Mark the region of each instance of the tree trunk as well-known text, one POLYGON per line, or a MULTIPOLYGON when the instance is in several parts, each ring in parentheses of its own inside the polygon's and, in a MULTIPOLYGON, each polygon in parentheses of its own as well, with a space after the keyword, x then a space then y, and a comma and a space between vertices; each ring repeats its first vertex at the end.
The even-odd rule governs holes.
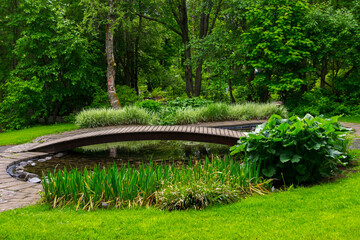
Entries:
POLYGON ((202 77, 202 66, 203 62, 200 58, 197 62, 196 74, 195 78, 195 82, 194 97, 196 97, 200 96, 201 89, 202 77))
POLYGON ((254 97, 255 95, 252 82, 255 78, 255 70, 256 69, 252 68, 251 67, 249 75, 246 79, 247 84, 251 94, 247 96, 247 101, 254 101, 254 97))
POLYGON ((138 82, 139 66, 139 46, 140 38, 142 27, 142 18, 140 15, 139 19, 138 32, 135 40, 134 59, 134 74, 133 72, 134 77, 133 82, 133 86, 138 96, 139 94, 138 82))
POLYGON ((192 97, 193 89, 192 71, 191 60, 191 51, 190 47, 186 46, 187 44, 185 46, 184 57, 185 55, 185 72, 186 90, 187 95, 190 99, 192 97))
POLYGON ((116 65, 114 57, 114 51, 113 46, 114 42, 112 29, 115 18, 113 11, 113 0, 109 0, 109 6, 108 23, 106 27, 106 44, 107 66, 107 79, 108 95, 110 103, 111 108, 120 108, 121 106, 116 92, 115 85, 115 69, 116 65))
MULTIPOLYGON (((205 0, 202 3, 199 31, 199 39, 201 40, 205 38, 209 33, 211 34, 213 27, 214 29, 215 22, 221 9, 222 0, 219 1, 218 4, 216 11, 212 20, 212 23, 209 29, 210 16, 213 6, 213 1, 205 0)), ((195 79, 195 83, 194 96, 196 97, 200 96, 201 91, 202 77, 202 69, 203 60, 201 56, 200 57, 197 62, 196 74, 195 79)), ((201 49, 198 50, 201 51, 201 49)))
POLYGON ((186 88, 186 92, 188 97, 191 98, 193 93, 193 82, 192 75, 191 54, 191 49, 189 45, 189 37, 188 22, 187 11, 186 0, 181 0, 181 4, 182 5, 178 6, 179 12, 180 17, 178 17, 174 10, 173 12, 174 16, 181 30, 182 35, 181 35, 185 50, 184 51, 185 74, 186 88))
POLYGON ((327 68, 327 63, 326 59, 323 59, 321 70, 321 74, 320 87, 323 89, 325 89, 326 82, 327 68))
POLYGON ((235 103, 235 99, 233 95, 232 86, 231 80, 232 79, 228 78, 228 88, 231 100, 232 103, 235 103))

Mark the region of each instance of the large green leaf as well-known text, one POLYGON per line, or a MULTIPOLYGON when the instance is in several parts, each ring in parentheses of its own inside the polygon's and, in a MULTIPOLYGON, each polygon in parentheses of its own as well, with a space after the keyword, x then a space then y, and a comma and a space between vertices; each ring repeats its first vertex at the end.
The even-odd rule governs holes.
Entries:
POLYGON ((295 154, 293 152, 288 150, 288 151, 285 152, 280 154, 280 161, 283 163, 285 163, 291 160, 293 155, 295 154))
POLYGON ((296 154, 292 156, 291 161, 293 163, 298 163, 302 158, 302 157, 296 154))
POLYGON ((263 175, 267 177, 271 177, 275 175, 276 171, 277 170, 273 167, 271 166, 267 168, 262 170, 263 175))

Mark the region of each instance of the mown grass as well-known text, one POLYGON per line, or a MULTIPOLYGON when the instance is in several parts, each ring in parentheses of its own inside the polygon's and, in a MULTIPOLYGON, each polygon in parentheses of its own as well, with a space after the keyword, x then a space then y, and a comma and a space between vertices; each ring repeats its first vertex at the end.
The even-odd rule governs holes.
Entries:
POLYGON ((0 239, 140 239, 275 239, 360 239, 359 227, 360 223, 360 172, 349 177, 335 182, 311 187, 303 187, 284 192, 275 193, 259 197, 253 196, 230 205, 213 207, 202 211, 162 211, 152 208, 143 208, 127 210, 100 210, 93 212, 76 211, 71 207, 60 209, 49 210, 49 206, 33 206, 0 213, 0 239))
POLYGON ((358 116, 344 116, 339 119, 339 121, 346 122, 356 123, 360 123, 360 115, 356 115, 358 116))
POLYGON ((79 128, 74 124, 54 124, 56 125, 37 126, 25 129, 6 132, 0 133, 0 146, 5 145, 9 145, 20 144, 28 142, 38 137, 49 134, 61 133, 61 132, 73 130, 79 128))

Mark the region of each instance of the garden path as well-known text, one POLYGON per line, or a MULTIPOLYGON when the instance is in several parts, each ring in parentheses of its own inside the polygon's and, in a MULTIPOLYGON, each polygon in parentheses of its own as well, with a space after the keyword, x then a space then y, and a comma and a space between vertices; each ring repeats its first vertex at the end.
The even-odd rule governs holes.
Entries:
MULTIPOLYGON (((27 152, 28 149, 36 144, 54 140, 54 139, 66 136, 71 136, 88 132, 88 129, 80 129, 58 134, 47 135, 34 139, 32 143, 23 144, 11 147, 6 147, 0 148, 0 212, 11 209, 27 206, 27 205, 36 203, 40 199, 39 193, 42 189, 41 184, 37 184, 20 181, 13 178, 6 172, 8 166, 15 162, 22 161, 47 155, 49 153, 37 152, 27 152)), ((222 127, 240 125, 260 124, 265 121, 259 121, 233 121, 225 122, 205 123, 193 124, 189 126, 212 127, 222 127)), ((360 148, 360 124, 348 123, 343 123, 344 126, 353 128, 357 137, 357 145, 354 147, 360 148)), ((97 129, 106 130, 112 129, 114 127, 107 127, 97 129)))

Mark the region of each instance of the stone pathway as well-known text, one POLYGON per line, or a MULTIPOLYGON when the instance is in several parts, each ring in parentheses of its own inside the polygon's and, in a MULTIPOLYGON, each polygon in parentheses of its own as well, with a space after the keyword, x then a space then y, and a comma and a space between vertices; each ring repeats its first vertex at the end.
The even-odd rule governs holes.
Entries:
MULTIPOLYGON (((14 146, 0 146, 0 212, 11 209, 25 206, 36 203, 40 198, 39 193, 42 189, 41 184, 36 184, 20 181, 13 178, 6 172, 8 166, 17 162, 45 156, 49 153, 35 152, 26 152, 27 150, 35 145, 65 137, 72 136, 84 133, 92 132, 95 130, 105 130, 114 129, 114 127, 104 127, 106 128, 88 129, 82 129, 65 132, 61 134, 55 134, 43 136, 35 139, 30 143, 14 146)), ((221 122, 205 123, 193 124, 189 126, 213 127, 258 124, 265 122, 262 120, 256 120, 252 121, 235 121, 221 122)), ((358 139, 357 139, 360 149, 360 143, 359 139, 360 135, 360 124, 346 123, 342 123, 344 126, 353 128, 358 139)), ((123 126, 119 126, 115 128, 125 127, 123 126)))
POLYGON ((9 175, 6 171, 8 166, 15 162, 21 161, 43 156, 49 154, 45 153, 28 152, 24 153, 0 153, 0 212, 3 211, 15 208, 17 208, 36 203, 40 197, 38 193, 42 188, 41 184, 37 184, 29 183, 17 180, 9 175))

